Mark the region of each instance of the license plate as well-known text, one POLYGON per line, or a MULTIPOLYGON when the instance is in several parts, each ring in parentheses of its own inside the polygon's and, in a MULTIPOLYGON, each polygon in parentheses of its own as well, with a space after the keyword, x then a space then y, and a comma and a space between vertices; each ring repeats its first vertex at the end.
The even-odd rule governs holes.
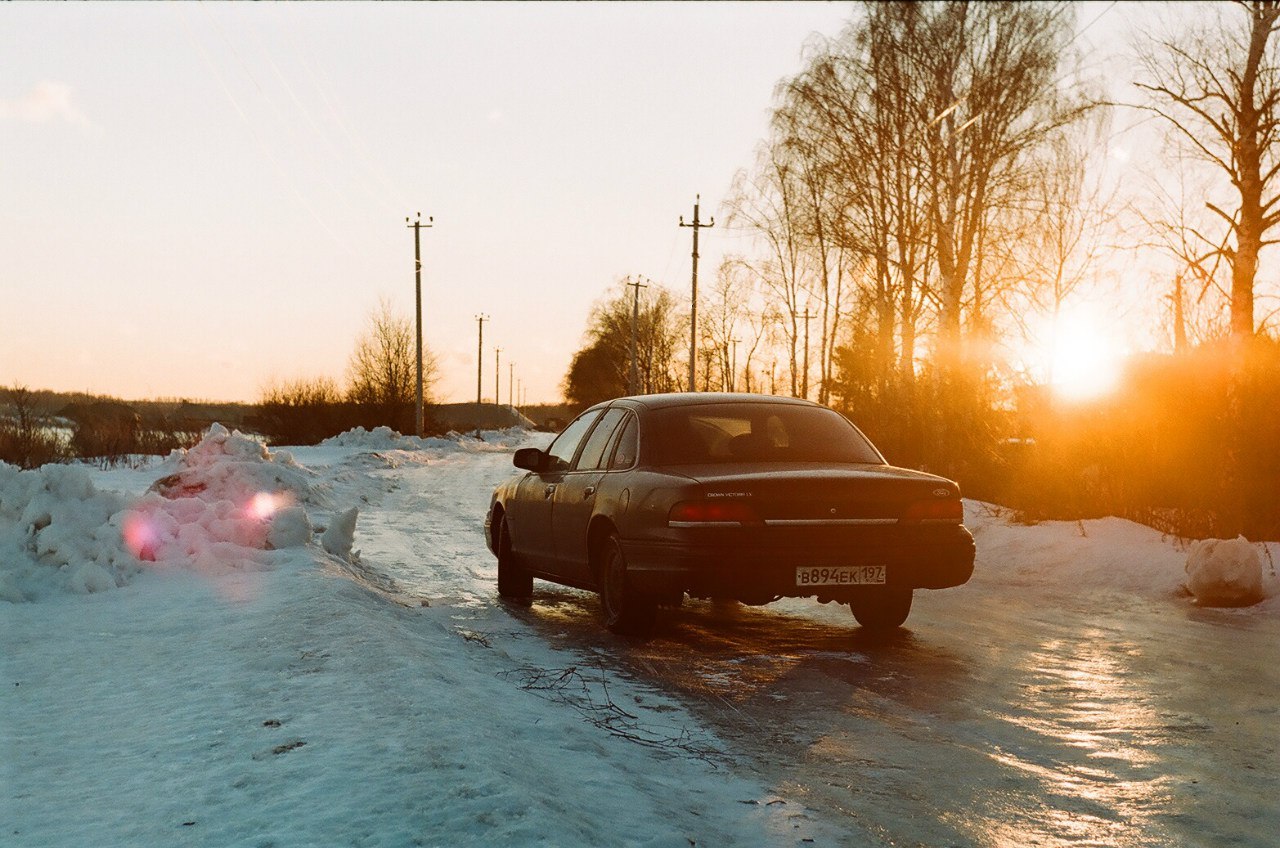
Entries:
POLYGON ((803 567, 796 567, 796 583, 797 587, 819 586, 873 585, 886 583, 886 569, 884 565, 869 565, 865 566, 803 567))

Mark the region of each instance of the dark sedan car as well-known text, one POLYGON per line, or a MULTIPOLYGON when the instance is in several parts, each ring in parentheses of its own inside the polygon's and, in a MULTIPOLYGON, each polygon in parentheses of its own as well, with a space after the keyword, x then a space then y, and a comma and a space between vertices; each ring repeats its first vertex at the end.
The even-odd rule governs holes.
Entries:
POLYGON ((498 593, 509 598, 529 598, 534 577, 600 592, 607 627, 620 632, 643 632, 652 626, 658 606, 679 604, 687 595, 762 605, 783 597, 809 597, 849 604, 858 622, 866 628, 895 629, 908 618, 914 589, 954 587, 966 583, 972 572, 976 548, 963 520, 960 487, 945 478, 891 466, 857 428, 836 412, 808 401, 762 395, 691 393, 620 398, 591 407, 560 433, 546 450, 518 449, 513 463, 524 471, 496 488, 486 520, 486 541, 498 560, 498 593))

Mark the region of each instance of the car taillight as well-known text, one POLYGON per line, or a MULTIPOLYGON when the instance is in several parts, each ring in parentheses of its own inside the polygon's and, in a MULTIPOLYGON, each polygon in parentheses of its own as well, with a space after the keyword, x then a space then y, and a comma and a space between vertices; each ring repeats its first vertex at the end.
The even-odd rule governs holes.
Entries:
POLYGON ((673 506, 669 512, 668 521, 670 525, 687 524, 747 524, 760 522, 759 516, 749 504, 738 501, 708 501, 704 500, 679 502, 673 506))
POLYGON ((925 501, 918 501, 908 505, 901 515, 901 521, 961 523, 963 519, 963 511, 962 502, 958 499, 936 499, 925 501))

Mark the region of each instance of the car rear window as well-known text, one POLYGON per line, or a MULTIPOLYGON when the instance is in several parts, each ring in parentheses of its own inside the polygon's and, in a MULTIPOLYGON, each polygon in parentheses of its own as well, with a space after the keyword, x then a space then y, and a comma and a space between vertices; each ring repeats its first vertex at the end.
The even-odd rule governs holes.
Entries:
POLYGON ((752 462, 826 462, 883 464, 884 460, 866 438, 840 414, 826 408, 774 403, 752 403, 748 402, 698 405, 655 410, 651 418, 652 462, 658 465, 737 463, 752 462))

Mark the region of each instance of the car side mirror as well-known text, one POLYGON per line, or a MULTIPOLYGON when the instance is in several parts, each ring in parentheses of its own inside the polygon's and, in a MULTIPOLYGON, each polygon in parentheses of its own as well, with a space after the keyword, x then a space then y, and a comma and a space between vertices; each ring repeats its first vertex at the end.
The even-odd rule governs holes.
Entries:
POLYGON ((543 451, 536 448, 523 448, 516 451, 513 458, 513 463, 515 467, 535 472, 545 471, 547 456, 543 451))

